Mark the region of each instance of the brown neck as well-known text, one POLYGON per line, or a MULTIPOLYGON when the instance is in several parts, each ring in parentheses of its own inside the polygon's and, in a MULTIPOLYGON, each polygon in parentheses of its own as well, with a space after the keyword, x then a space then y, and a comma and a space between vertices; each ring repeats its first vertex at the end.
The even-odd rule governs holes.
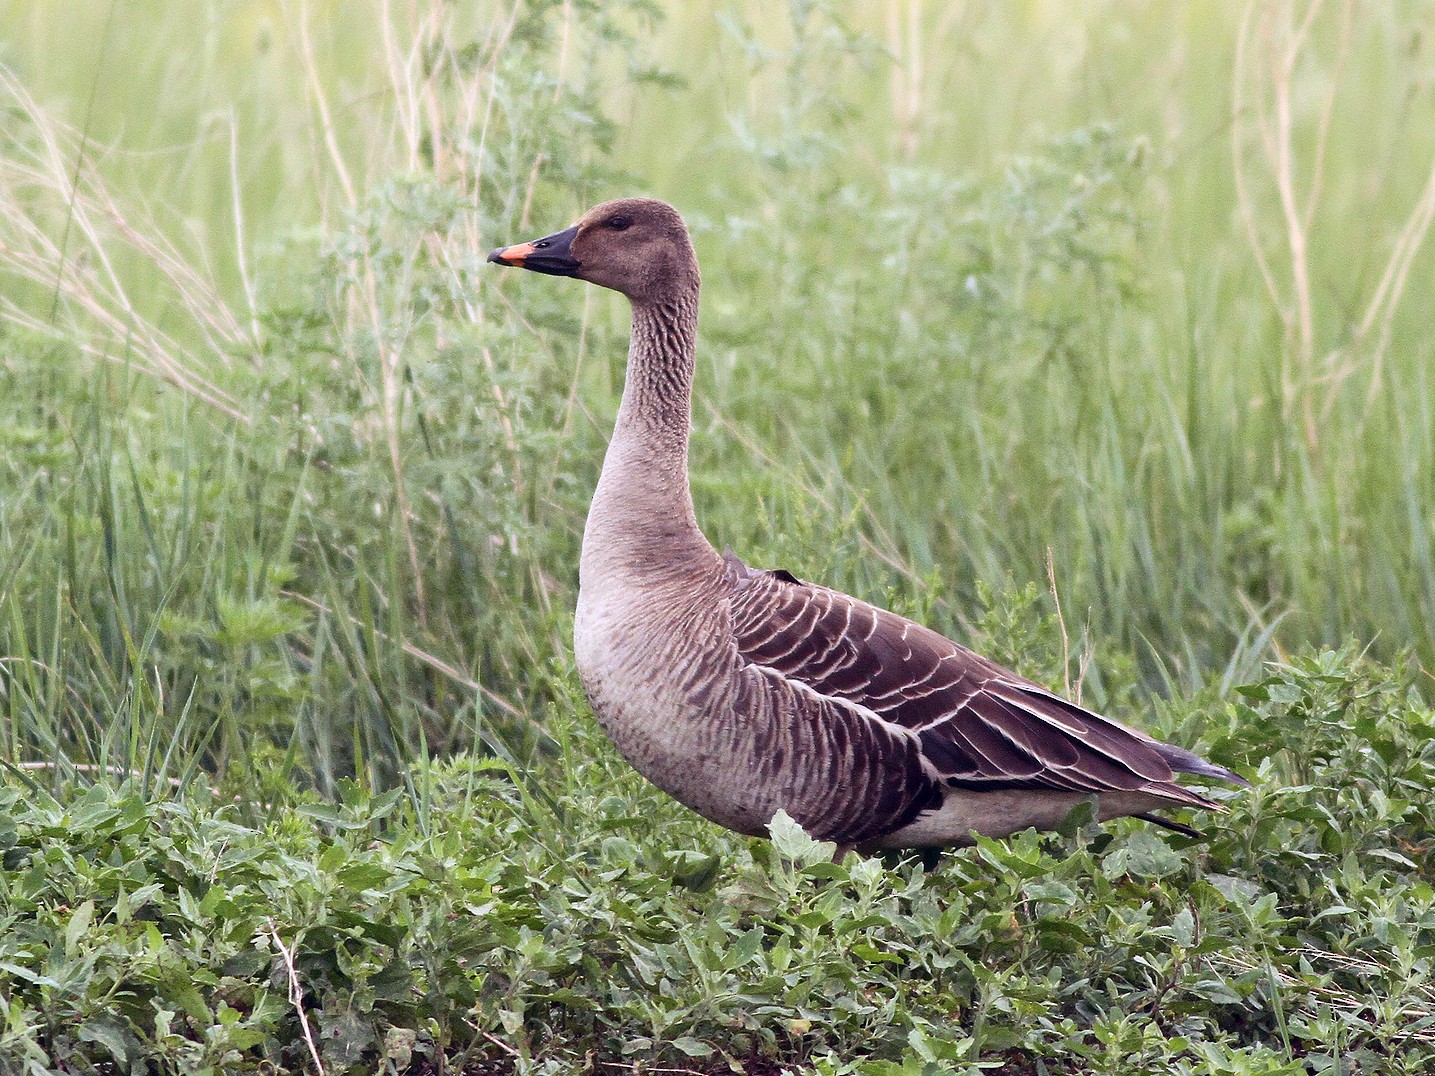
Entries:
POLYGON ((610 578, 615 573, 655 581, 664 577, 681 578, 694 561, 712 560, 716 556, 696 524, 688 481, 687 460, 699 295, 695 285, 660 300, 633 303, 632 333, 624 393, 585 530, 582 563, 583 586, 597 585, 599 577, 610 578))
POLYGON ((691 392, 694 373, 698 299, 695 291, 652 303, 634 303, 629 356, 624 391, 615 433, 637 434, 655 451, 658 462, 676 465, 686 479, 686 460, 691 414, 691 392))

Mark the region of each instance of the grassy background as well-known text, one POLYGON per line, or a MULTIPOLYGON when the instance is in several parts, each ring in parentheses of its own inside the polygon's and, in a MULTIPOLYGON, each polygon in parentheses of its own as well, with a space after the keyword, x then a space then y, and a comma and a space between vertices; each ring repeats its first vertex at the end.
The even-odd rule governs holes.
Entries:
MULTIPOLYGON (((1301 787, 1336 787, 1288 754, 1306 720, 1242 733, 1232 689, 1260 680, 1262 663, 1345 643, 1402 668, 1377 680, 1427 686, 1435 649, 1435 389, 1426 316, 1435 128, 1429 4, 1218 5, 815 3, 662 6, 521 0, 508 4, 0 4, 0 655, 0 750, 24 778, 57 794, 114 766, 142 804, 162 789, 241 798, 230 811, 249 825, 294 825, 291 806, 407 788, 406 826, 426 826, 425 758, 457 751, 509 761, 556 871, 572 834, 556 805, 588 778, 565 756, 577 705, 568 648, 580 527, 621 385, 627 315, 620 300, 576 285, 485 270, 488 248, 563 227, 596 199, 641 191, 679 204, 692 226, 706 278, 693 462, 698 515, 713 542, 915 614, 1114 714, 1301 787), (1069 646, 1049 622, 1059 596, 1069 646)), ((1405 857, 1424 822, 1385 804, 1370 847, 1405 857)), ((1356 685, 1369 675, 1345 653, 1303 674, 1356 685)), ((1371 721, 1396 743, 1399 690, 1371 721)), ((503 825, 471 842, 502 855, 503 825)))
POLYGON ((488 713, 500 721, 542 700, 533 670, 563 659, 580 523, 621 381, 625 311, 615 297, 482 271, 488 247, 559 226, 601 196, 640 190, 673 199, 690 217, 707 277, 694 464, 701 519, 716 544, 925 614, 940 629, 966 634, 979 583, 999 593, 1054 579, 1096 702, 1105 705, 1130 677, 1161 694, 1250 677, 1265 657, 1356 638, 1378 656, 1435 656, 1434 445, 1429 334, 1422 331, 1435 131, 1419 5, 1314 12, 1258 4, 1241 18, 1114 4, 981 6, 659 10, 536 3, 497 8, 376 7, 346 19, 321 6, 195 5, 192 11, 79 4, 7 7, 7 394, 7 651, 68 672, 30 675, 10 726, 16 755, 79 727, 90 754, 127 696, 146 692, 223 762, 272 743, 325 780, 373 764, 393 775, 418 737, 461 746, 477 734, 471 680, 501 696, 488 713), (134 688, 129 670, 148 663, 160 678, 134 688))

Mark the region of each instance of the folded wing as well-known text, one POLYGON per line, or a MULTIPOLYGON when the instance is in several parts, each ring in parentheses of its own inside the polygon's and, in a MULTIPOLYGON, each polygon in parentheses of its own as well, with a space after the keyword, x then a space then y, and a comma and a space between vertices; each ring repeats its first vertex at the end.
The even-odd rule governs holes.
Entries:
POLYGON ((1232 772, 1078 706, 918 624, 831 589, 799 582, 787 573, 750 570, 730 555, 732 624, 742 660, 869 714, 871 720, 903 729, 917 738, 927 772, 949 787, 976 790, 1021 789, 1079 793, 1142 792, 1178 804, 1212 809, 1216 804, 1172 780, 1178 771, 1245 783, 1232 772))

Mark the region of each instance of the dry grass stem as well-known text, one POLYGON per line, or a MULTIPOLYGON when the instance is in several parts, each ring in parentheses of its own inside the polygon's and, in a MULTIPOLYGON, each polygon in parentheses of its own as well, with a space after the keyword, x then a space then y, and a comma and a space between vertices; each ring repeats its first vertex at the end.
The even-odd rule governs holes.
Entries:
MULTIPOLYGON (((404 640, 399 644, 403 652, 458 684, 475 692, 511 716, 522 716, 522 712, 511 703, 446 661, 404 640)), ((280 590, 280 594, 328 616, 336 616, 335 612, 322 602, 294 591, 280 590)), ((392 641, 386 633, 376 628, 372 632, 377 638, 386 642, 392 641)), ((355 627, 364 627, 363 622, 357 617, 350 615, 348 619, 355 627)))
POLYGON ((1251 23, 1258 0, 1251 0, 1238 29, 1235 46, 1231 135, 1233 176, 1239 212, 1249 245, 1268 295, 1284 321, 1286 317, 1280 289, 1258 228, 1254 200, 1249 188, 1244 164, 1248 137, 1247 110, 1245 91, 1249 61, 1247 55, 1250 41, 1251 23))
MULTIPOLYGON (((31 772, 53 772, 62 771, 79 775, 94 776, 102 775, 128 780, 141 780, 147 776, 141 771, 114 765, 106 765, 75 763, 68 761, 31 760, 8 763, 16 769, 31 772)), ((180 778, 163 776, 162 780, 175 790, 181 790, 185 784, 180 778)))
POLYGON ((81 160, 81 135, 42 110, 11 72, 0 66, 0 93, 21 121, 0 164, 0 273, 32 290, 54 294, 52 316, 43 316, 12 289, 0 298, 0 319, 29 333, 69 345, 94 358, 123 365, 166 382, 240 422, 250 422, 248 409, 218 381, 218 374, 239 355, 253 355, 258 347, 252 321, 246 326, 225 301, 215 285, 149 223, 133 223, 97 171, 81 160), (141 313, 125 287, 128 274, 115 265, 118 257, 139 258, 154 271, 162 292, 171 300, 165 317, 182 322, 182 330, 167 331, 141 313), (68 229, 68 243, 55 236, 68 229))
POLYGON ((299 57, 308 83, 311 101, 317 115, 318 125, 335 175, 343 189, 347 206, 352 209, 358 206, 358 192, 349 172, 339 145, 328 102, 327 94, 320 73, 309 30, 311 21, 308 0, 300 0, 298 24, 299 57))
MULTIPOLYGON (((1372 996, 1355 993, 1333 984, 1312 985, 1295 975, 1269 964, 1261 965, 1248 956, 1225 952, 1211 956, 1211 963, 1221 969, 1242 974, 1263 969, 1292 993, 1307 992, 1337 1012, 1375 1022, 1372 996)), ((1417 996, 1418 1000, 1406 1003, 1398 1010, 1398 1021, 1388 1022, 1381 1029, 1395 1045, 1410 1046, 1416 1044, 1435 1044, 1435 988, 1426 983, 1405 983, 1404 988, 1417 996)), ((1374 982, 1383 981, 1391 971, 1388 966, 1350 955, 1303 946, 1292 953, 1302 958, 1318 973, 1341 971, 1357 974, 1374 982)))
POLYGON ((277 929, 272 918, 267 918, 268 933, 280 954, 286 970, 289 1000, 300 1022, 302 1034, 318 1076, 324 1076, 325 1070, 304 1005, 304 991, 296 969, 293 952, 286 946, 277 929))
POLYGON ((1356 334, 1356 343, 1364 342, 1373 327, 1380 326, 1375 346, 1371 352, 1371 376, 1369 396, 1373 397, 1378 392, 1382 382, 1384 365, 1389 349, 1394 322, 1411 268, 1435 217, 1435 164, 1414 207, 1397 238, 1388 263, 1356 334))
POLYGON ((243 203, 238 164, 240 155, 238 133, 238 122, 232 110, 228 117, 229 145, 229 174, 237 266, 248 309, 250 338, 257 343, 261 338, 259 319, 259 305, 254 280, 249 269, 247 257, 247 242, 245 233, 243 203))
POLYGON ((1050 591, 1053 601, 1062 644, 1062 663, 1064 694, 1077 704, 1081 704, 1082 679, 1078 678, 1074 690, 1070 672, 1071 663, 1069 637, 1056 580, 1053 551, 1048 545, 1045 555, 1045 568, 1050 591))
POLYGON ((1383 383, 1393 328, 1412 266, 1435 217, 1435 167, 1396 238, 1382 273, 1347 347, 1329 353, 1325 372, 1315 372, 1317 314, 1312 290, 1310 236, 1325 185, 1330 131, 1349 59, 1355 19, 1355 0, 1341 3, 1333 63, 1314 121, 1315 145, 1308 164, 1308 188, 1303 197, 1298 193, 1296 70, 1301 56, 1310 51, 1312 31, 1322 14, 1323 0, 1312 0, 1296 22, 1291 0, 1251 0, 1238 29, 1235 49, 1232 134, 1233 176, 1243 229, 1267 292, 1284 325, 1289 346, 1281 364, 1282 413, 1288 420, 1299 416, 1307 443, 1313 448, 1336 403, 1341 386, 1360 369, 1368 373, 1367 411, 1383 383), (1252 125, 1266 163, 1281 213, 1287 282, 1282 284, 1259 226, 1259 212, 1246 167, 1247 146, 1253 139, 1252 125), (1254 106, 1246 94, 1251 82, 1259 84, 1254 106), (1317 411, 1314 391, 1323 384, 1326 394, 1317 411), (1259 22, 1258 45, 1252 44, 1254 22, 1259 22))

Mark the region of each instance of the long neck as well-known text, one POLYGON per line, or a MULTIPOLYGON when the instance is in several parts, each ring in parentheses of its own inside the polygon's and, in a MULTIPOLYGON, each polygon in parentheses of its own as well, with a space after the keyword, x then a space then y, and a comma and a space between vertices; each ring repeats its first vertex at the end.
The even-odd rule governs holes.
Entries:
POLYGON ((630 349, 623 397, 585 529, 581 566, 584 587, 618 575, 633 583, 679 581, 690 575, 693 565, 715 561, 716 555, 696 524, 689 485, 687 463, 698 302, 696 285, 661 301, 634 303, 630 349))

